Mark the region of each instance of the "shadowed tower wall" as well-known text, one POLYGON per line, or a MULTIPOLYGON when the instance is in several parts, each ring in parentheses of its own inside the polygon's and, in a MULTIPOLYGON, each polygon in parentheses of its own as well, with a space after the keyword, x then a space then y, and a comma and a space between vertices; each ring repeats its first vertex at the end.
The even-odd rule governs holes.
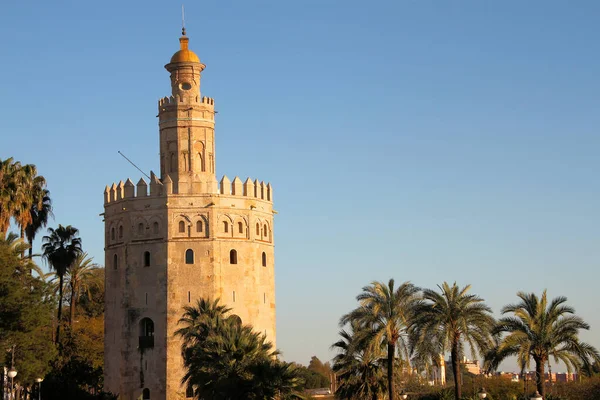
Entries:
POLYGON ((150 398, 164 400, 186 399, 186 388, 181 385, 184 370, 181 355, 181 341, 174 334, 184 306, 193 305, 201 297, 220 298, 237 316, 263 334, 275 345, 275 305, 272 186, 256 180, 224 177, 218 182, 215 173, 216 159, 214 133, 215 122, 214 99, 201 96, 200 85, 201 73, 205 67, 194 53, 188 49, 188 39, 185 35, 180 38, 180 48, 165 67, 170 74, 172 94, 158 101, 160 156, 160 178, 152 174, 148 183, 142 178, 135 185, 130 179, 106 187, 104 197, 106 287, 105 322, 105 388, 127 400, 150 398))

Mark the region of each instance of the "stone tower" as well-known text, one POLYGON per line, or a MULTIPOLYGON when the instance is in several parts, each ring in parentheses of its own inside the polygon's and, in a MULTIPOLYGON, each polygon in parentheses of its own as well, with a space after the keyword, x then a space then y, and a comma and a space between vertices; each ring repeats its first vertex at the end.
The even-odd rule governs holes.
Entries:
POLYGON ((171 95, 158 101, 160 156, 160 179, 152 173, 148 183, 142 178, 135 184, 129 179, 105 188, 104 199, 106 287, 105 304, 105 388, 126 400, 141 399, 173 400, 191 397, 189 390, 180 383, 184 373, 179 338, 174 335, 185 305, 194 305, 199 298, 218 298, 246 323, 250 324, 275 345, 275 305, 272 186, 256 180, 235 178, 231 182, 225 175, 218 183, 215 174, 215 112, 213 99, 201 96, 200 86, 201 74, 205 66, 189 48, 185 30, 180 40, 180 48, 165 67, 170 74, 171 95))

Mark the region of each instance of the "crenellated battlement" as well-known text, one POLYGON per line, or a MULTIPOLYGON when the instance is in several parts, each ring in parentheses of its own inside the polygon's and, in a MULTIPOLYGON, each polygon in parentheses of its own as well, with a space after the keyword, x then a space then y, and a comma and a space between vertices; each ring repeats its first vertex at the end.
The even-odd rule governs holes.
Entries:
POLYGON ((174 96, 166 96, 158 100, 158 104, 159 108, 162 107, 171 105, 196 103, 197 104, 203 104, 214 108, 214 99, 209 97, 204 96, 200 98, 199 96, 182 96, 176 95, 174 96))
POLYGON ((129 177, 124 184, 122 180, 118 184, 114 183, 110 186, 106 186, 104 193, 104 202, 105 204, 114 202, 125 199, 147 197, 157 197, 162 195, 165 193, 162 182, 158 179, 154 173, 151 173, 150 186, 142 177, 135 186, 129 177), (150 189, 148 192, 148 185, 150 189))
POLYGON ((269 202, 273 202, 273 192, 271 184, 263 181, 259 182, 258 180, 252 181, 251 178, 247 178, 243 183, 237 175, 232 182, 227 176, 224 176, 219 183, 219 193, 225 195, 241 196, 259 199, 269 202))

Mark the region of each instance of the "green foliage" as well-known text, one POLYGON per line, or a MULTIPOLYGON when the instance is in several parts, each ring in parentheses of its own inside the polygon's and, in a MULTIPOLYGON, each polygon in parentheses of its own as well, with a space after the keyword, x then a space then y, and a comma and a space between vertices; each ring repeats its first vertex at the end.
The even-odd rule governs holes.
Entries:
MULTIPOLYGON (((0 305, 0 349, 6 349, 15 344, 15 367, 18 371, 18 381, 26 385, 32 384, 36 378, 43 376, 49 370, 49 362, 55 355, 55 349, 51 340, 52 312, 53 307, 52 298, 46 283, 42 280, 31 275, 27 272, 31 266, 31 260, 20 256, 19 241, 14 241, 10 239, 0 239, 0 305)), ((3 351, 0 365, 10 365, 11 354, 3 351)))
POLYGON ((334 357, 333 371, 337 374, 338 382, 338 387, 336 391, 336 397, 342 399, 356 400, 371 399, 377 399, 383 396, 387 389, 387 385, 384 364, 384 354, 380 346, 367 346, 362 339, 360 323, 352 320, 350 330, 341 330, 338 335, 342 338, 331 346, 339 353, 334 357))
MULTIPOLYGON (((434 361, 441 355, 450 350, 454 379, 460 372, 460 360, 465 352, 464 348, 467 344, 474 353, 476 349, 483 353, 493 346, 491 332, 494 327, 495 321, 491 314, 491 310, 480 297, 468 293, 470 285, 461 288, 454 283, 451 287, 446 281, 439 288, 441 293, 425 288, 422 293, 423 301, 416 306, 413 319, 410 328, 411 348, 420 354, 420 358, 428 358, 434 361)), ((460 379, 455 385, 455 399, 462 397, 460 379)))
POLYGON ((300 365, 296 365, 299 375, 305 383, 302 385, 303 389, 309 389, 326 388, 330 386, 330 380, 325 376, 304 366, 300 365))
POLYGON ((368 286, 363 287, 362 291, 356 298, 360 305, 355 309, 341 318, 340 326, 355 322, 354 333, 357 337, 357 341, 362 343, 363 347, 378 347, 385 346, 387 350, 387 363, 386 368, 388 397, 391 399, 395 398, 393 381, 394 373, 394 360, 399 350, 405 359, 409 359, 407 343, 405 339, 419 289, 409 282, 405 282, 395 289, 395 281, 391 278, 388 283, 380 282, 373 282, 368 286))
POLYGON ((226 314, 231 310, 219 304, 219 300, 211 301, 202 298, 195 307, 186 307, 185 312, 179 323, 184 326, 175 333, 183 339, 182 352, 186 373, 182 382, 194 388, 195 398, 207 400, 246 399, 271 399, 279 393, 285 395, 291 394, 301 386, 302 382, 297 369, 293 364, 281 362, 275 359, 277 353, 263 335, 252 331, 252 327, 242 324, 238 316, 226 314))
POLYGON ((548 302, 545 290, 540 298, 533 293, 525 293, 521 292, 517 294, 521 301, 516 304, 505 306, 502 311, 503 314, 514 314, 500 319, 494 331, 495 334, 508 334, 486 356, 490 369, 496 368, 502 360, 510 356, 516 356, 522 369, 529 366, 532 358, 536 365, 537 389, 543 397, 545 393, 545 386, 542 381, 544 374, 544 367, 551 357, 557 362, 563 362, 568 371, 592 370, 592 363, 600 361, 600 353, 592 346, 579 340, 578 334, 581 329, 589 330, 589 325, 580 318, 574 315, 575 310, 564 303, 568 300, 564 297, 559 297, 548 302))

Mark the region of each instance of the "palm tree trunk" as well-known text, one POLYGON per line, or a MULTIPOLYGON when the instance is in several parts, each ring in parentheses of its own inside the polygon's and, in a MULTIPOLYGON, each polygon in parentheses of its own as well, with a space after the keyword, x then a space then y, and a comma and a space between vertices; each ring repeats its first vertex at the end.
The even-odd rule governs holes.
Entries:
POLYGON ((61 274, 59 277, 59 300, 58 307, 57 320, 56 337, 56 341, 57 345, 59 343, 60 333, 60 329, 62 313, 63 290, 63 277, 61 274))
POLYGON ((544 366, 545 360, 538 358, 534 358, 534 359, 536 363, 536 380, 537 390, 544 399, 545 399, 545 387, 544 383, 545 379, 544 374, 544 366))
POLYGON ((451 360, 454 379, 455 385, 454 392, 455 390, 455 399, 460 400, 461 396, 461 383, 459 373, 460 375, 460 363, 459 356, 458 341, 456 341, 452 344, 451 355, 451 360))
POLYGON ((388 392, 390 400, 394 400, 394 388, 393 384, 394 370, 394 366, 395 344, 393 343, 388 343, 387 348, 387 366, 388 372, 387 370, 388 376, 388 392))
MULTIPOLYGON (((25 238, 25 230, 22 226, 20 229, 20 237, 23 241, 25 238)), ((25 257, 25 250, 22 250, 21 253, 21 258, 24 259, 25 257)))
POLYGON ((75 291, 75 287, 73 283, 71 283, 71 290, 70 309, 70 326, 72 330, 74 322, 75 316, 75 308, 76 304, 75 291))

